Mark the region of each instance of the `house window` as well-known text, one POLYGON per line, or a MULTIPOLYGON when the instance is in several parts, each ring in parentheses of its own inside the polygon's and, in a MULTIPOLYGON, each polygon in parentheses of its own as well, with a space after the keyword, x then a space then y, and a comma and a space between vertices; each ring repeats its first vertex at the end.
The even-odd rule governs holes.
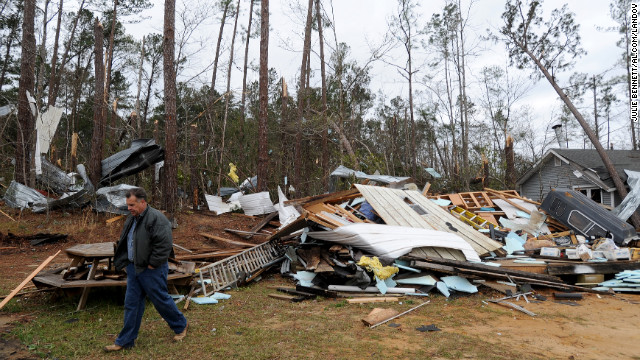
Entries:
POLYGON ((557 166, 561 166, 562 164, 562 160, 560 158, 556 157, 554 157, 554 165, 557 166))
POLYGON ((576 190, 584 194, 584 195, 598 203, 602 204, 602 189, 598 188, 576 188, 576 190))

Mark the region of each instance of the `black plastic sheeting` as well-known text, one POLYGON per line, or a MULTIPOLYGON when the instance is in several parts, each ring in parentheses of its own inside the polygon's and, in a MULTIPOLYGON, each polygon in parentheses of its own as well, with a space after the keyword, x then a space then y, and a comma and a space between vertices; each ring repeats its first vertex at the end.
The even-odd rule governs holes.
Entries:
POLYGON ((154 139, 138 139, 133 141, 130 148, 119 152, 101 161, 102 167, 102 177, 100 181, 99 186, 109 185, 115 181, 124 177, 135 174, 164 159, 164 149, 155 143, 154 139))

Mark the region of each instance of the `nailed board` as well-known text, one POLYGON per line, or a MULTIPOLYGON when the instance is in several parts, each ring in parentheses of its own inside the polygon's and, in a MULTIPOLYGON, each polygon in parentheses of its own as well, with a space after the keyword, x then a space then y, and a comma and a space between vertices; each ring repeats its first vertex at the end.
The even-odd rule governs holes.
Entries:
MULTIPOLYGON (((501 244, 487 237, 461 221, 417 191, 413 190, 400 190, 364 185, 355 185, 384 221, 389 225, 394 225, 430 229, 453 233, 459 236, 469 243, 478 254, 482 255, 501 248, 501 244), (426 211, 426 215, 420 215, 410 207, 410 203, 417 205, 426 211), (447 223, 457 230, 452 230, 447 223)), ((464 257, 460 258, 450 252, 449 253, 433 248, 443 258, 460 260, 464 261, 464 257)))

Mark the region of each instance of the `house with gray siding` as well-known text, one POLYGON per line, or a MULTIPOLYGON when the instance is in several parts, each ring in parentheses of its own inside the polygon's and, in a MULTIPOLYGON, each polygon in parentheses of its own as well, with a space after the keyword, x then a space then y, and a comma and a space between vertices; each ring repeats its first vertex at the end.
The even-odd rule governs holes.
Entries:
MULTIPOLYGON (((551 149, 526 173, 516 182, 516 188, 521 195, 536 201, 541 201, 552 188, 567 188, 576 190, 581 192, 597 202, 612 208, 620 204, 621 199, 608 172, 604 167, 600 157, 595 149, 551 149)), ((626 185, 627 176, 624 170, 640 171, 640 151, 628 150, 606 150, 620 177, 626 185)))

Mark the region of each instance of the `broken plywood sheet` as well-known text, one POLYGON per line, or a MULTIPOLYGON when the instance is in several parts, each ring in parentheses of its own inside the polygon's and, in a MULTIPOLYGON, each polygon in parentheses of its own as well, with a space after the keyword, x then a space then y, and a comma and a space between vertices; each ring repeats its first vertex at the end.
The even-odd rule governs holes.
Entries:
MULTIPOLYGON (((358 184, 355 185, 384 221, 389 225, 393 225, 437 230, 456 234, 468 243, 478 254, 482 255, 501 248, 501 244, 487 237, 461 221, 437 205, 417 191, 411 190, 399 190, 358 184), (427 214, 420 215, 409 205, 419 205, 427 214)), ((438 249, 434 249, 441 257, 449 259, 453 258, 457 259, 455 254, 443 252, 438 249)))

